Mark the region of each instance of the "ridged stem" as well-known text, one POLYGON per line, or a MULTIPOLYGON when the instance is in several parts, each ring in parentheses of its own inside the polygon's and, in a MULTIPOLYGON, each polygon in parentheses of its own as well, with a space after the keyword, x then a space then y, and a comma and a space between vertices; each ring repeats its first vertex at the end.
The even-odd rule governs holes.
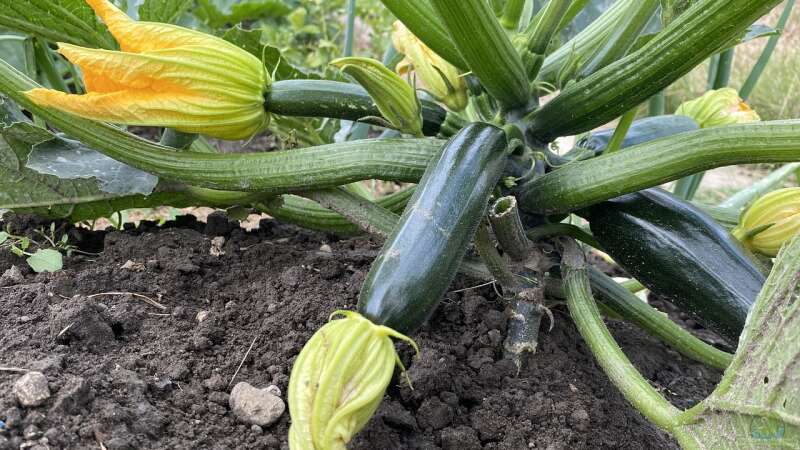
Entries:
POLYGON ((399 220, 399 216, 391 211, 383 207, 341 187, 315 191, 303 194, 307 197, 326 207, 339 213, 367 233, 374 234, 385 238, 389 236, 399 220))
POLYGON ((569 212, 612 198, 669 182, 690 174, 728 165, 791 162, 800 161, 800 120, 790 121, 768 122, 700 130, 661 139, 629 148, 624 151, 571 163, 520 187, 518 197, 522 209, 532 213, 553 214, 569 212))
POLYGON ((577 327, 597 361, 612 382, 635 408, 654 424, 669 432, 676 424, 680 411, 672 405, 657 391, 649 383, 632 364, 616 342, 604 323, 593 297, 586 268, 585 257, 582 251, 574 241, 565 239, 562 241, 562 271, 570 314, 577 327))
POLYGON ((631 322, 670 346, 685 356, 699 362, 724 371, 732 361, 733 355, 722 351, 702 341, 673 322, 667 317, 637 297, 626 288, 595 268, 589 267, 588 273, 592 289, 605 305, 621 316, 625 320, 631 322))
POLYGON ((492 205, 489 215, 489 220, 499 243, 504 252, 514 261, 526 261, 530 256, 531 244, 526 235, 520 217, 516 198, 511 196, 500 199, 492 205))
POLYGON ((747 27, 782 0, 701 0, 694 3, 691 8, 677 18, 653 39, 637 51, 578 82, 568 86, 554 99, 532 114, 530 118, 530 136, 532 141, 549 142, 560 136, 574 135, 594 128, 609 122, 668 86, 744 32, 747 27))

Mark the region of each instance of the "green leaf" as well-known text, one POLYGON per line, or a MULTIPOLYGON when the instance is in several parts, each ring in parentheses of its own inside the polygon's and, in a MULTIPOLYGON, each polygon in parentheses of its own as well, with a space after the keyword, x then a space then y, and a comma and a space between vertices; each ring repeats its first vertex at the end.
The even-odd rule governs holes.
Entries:
POLYGON ((55 176, 41 174, 25 167, 33 146, 52 141, 55 137, 52 133, 28 123, 17 123, 0 130, 0 209, 12 210, 17 213, 33 213, 46 218, 69 218, 75 221, 88 220, 100 217, 107 217, 120 210, 141 207, 149 207, 170 204, 174 206, 191 206, 191 201, 186 195, 172 192, 160 192, 150 196, 136 195, 123 196, 102 192, 94 179, 63 180, 55 176))
POLYGON ((213 28, 218 28, 230 24, 234 25, 242 22, 246 20, 256 20, 260 19, 284 17, 291 13, 291 8, 282 1, 278 0, 251 0, 247 1, 227 0, 198 0, 198 9, 194 12, 198 18, 213 28))
POLYGON ((177 23, 180 18, 193 4, 193 0, 145 0, 139 9, 139 17, 141 21, 168 23, 172 24, 177 23))
POLYGON ((305 79, 320 79, 318 75, 301 71, 288 62, 286 58, 281 55, 281 51, 275 47, 263 44, 261 40, 262 36, 262 30, 246 30, 237 25, 226 32, 223 36, 224 39, 238 46, 257 57, 263 61, 269 73, 273 75, 273 80, 277 81, 282 80, 305 79))
POLYGON ((55 42, 63 42, 90 47, 97 47, 111 49, 116 48, 116 43, 108 32, 96 17, 93 11, 84 0, 0 0, 0 26, 19 32, 36 36, 55 42))
POLYGON ((9 238, 10 236, 7 232, 3 231, 4 232, 0 232, 0 245, 1 245, 6 242, 9 238))
POLYGON ((680 417, 681 424, 674 430, 682 446, 688 449, 696 448, 725 450, 732 449, 774 448, 793 449, 800 448, 800 391, 797 387, 800 376, 800 279, 797 272, 800 265, 800 235, 782 252, 754 308, 750 314, 735 357, 719 386, 709 398, 680 417))
POLYGON ((61 253, 52 249, 39 249, 31 256, 26 259, 28 264, 36 273, 51 272, 57 272, 63 268, 63 257, 61 253))
POLYGON ((779 31, 769 26, 761 24, 753 24, 748 28, 746 33, 739 43, 745 43, 756 39, 778 35, 781 33, 779 31))

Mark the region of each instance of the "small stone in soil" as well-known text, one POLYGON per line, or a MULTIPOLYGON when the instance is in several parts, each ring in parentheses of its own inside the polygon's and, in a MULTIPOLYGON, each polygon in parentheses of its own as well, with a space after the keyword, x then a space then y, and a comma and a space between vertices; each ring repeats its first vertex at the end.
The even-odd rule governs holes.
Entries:
POLYGON ((5 271, 0 277, 0 287, 7 287, 16 285, 24 283, 24 277, 20 270, 17 266, 13 266, 5 271))
POLYGON ((40 372, 29 372, 17 380, 13 387, 13 392, 21 405, 27 407, 32 407, 41 405, 51 396, 46 376, 40 372))
POLYGON ((235 416, 240 420, 247 423, 258 425, 262 427, 268 427, 277 421, 283 414, 285 410, 285 405, 282 399, 276 396, 264 389, 258 389, 245 382, 239 382, 230 393, 229 404, 235 416))

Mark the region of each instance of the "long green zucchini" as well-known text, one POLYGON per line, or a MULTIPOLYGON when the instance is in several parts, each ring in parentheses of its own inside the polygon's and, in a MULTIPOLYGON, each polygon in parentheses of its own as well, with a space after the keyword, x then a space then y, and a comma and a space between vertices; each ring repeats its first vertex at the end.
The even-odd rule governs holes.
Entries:
MULTIPOLYGON (((308 117, 326 117, 356 121, 370 117, 380 117, 381 113, 365 89, 357 84, 325 80, 286 80, 273 83, 265 101, 266 110, 278 115, 308 117)), ((434 136, 438 134, 446 118, 447 112, 440 106, 434 102, 422 99, 423 133, 429 136, 434 136)))
POLYGON ((748 27, 782 0, 699 0, 639 50, 584 79, 568 86, 557 97, 530 116, 529 137, 534 141, 547 143, 557 137, 578 134, 610 122, 665 88, 745 32, 748 27))
POLYGON ((743 164, 793 162, 800 161, 800 120, 793 120, 713 128, 684 133, 632 147, 624 151, 605 155, 584 161, 573 162, 521 186, 517 192, 521 207, 528 212, 548 215, 570 212, 609 199, 676 180, 688 175, 723 166, 743 164))
POLYGON ((260 191, 266 194, 304 191, 316 188, 333 187, 367 179, 381 179, 389 181, 417 182, 433 156, 439 152, 442 141, 429 139, 411 140, 365 140, 278 152, 238 154, 216 154, 176 151, 124 132, 110 125, 79 118, 68 114, 39 107, 32 102, 22 93, 39 85, 0 59, 0 90, 20 105, 72 137, 116 160, 156 175, 166 180, 179 181, 195 186, 221 190, 260 191))
POLYGON ((744 326, 748 314, 763 286, 765 278, 748 253, 727 231, 694 206, 661 189, 652 189, 627 195, 594 206, 582 213, 589 219, 593 234, 607 253, 631 275, 657 294, 665 296, 671 301, 694 314, 705 325, 735 344, 744 326))
POLYGON ((411 332, 421 326, 433 311, 453 279, 505 165, 507 141, 505 134, 501 129, 484 123, 475 123, 466 127, 445 145, 439 158, 430 165, 395 230, 385 243, 380 254, 373 264, 361 290, 357 310, 377 325, 385 325, 401 333, 411 332))

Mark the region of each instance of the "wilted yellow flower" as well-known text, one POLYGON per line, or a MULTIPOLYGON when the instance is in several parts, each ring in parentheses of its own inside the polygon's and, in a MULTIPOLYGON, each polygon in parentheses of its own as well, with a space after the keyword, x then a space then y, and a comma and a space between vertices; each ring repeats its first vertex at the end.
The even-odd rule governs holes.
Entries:
POLYGON ((268 124, 269 117, 264 108, 264 93, 271 79, 260 60, 233 44, 216 37, 174 25, 134 21, 107 0, 86 0, 107 26, 120 45, 121 51, 82 48, 59 42, 59 52, 81 68, 88 94, 74 95, 54 90, 34 89, 26 93, 30 99, 41 106, 55 108, 84 118, 121 124, 170 127, 183 132, 204 134, 224 139, 244 139, 252 136, 268 124))
POLYGON ((468 100, 466 83, 457 68, 435 53, 418 38, 408 30, 402 22, 396 21, 393 26, 393 33, 392 37, 395 48, 406 56, 396 67, 397 73, 404 77, 413 71, 417 75, 421 88, 427 91, 438 100, 444 103, 453 111, 462 111, 467 105, 468 100))
POLYGON ((288 398, 292 423, 289 434, 289 445, 292 450, 344 450, 353 436, 365 426, 379 405, 393 374, 396 363, 400 364, 391 338, 404 340, 416 348, 416 344, 407 337, 384 326, 378 326, 359 314, 351 311, 341 311, 334 314, 345 318, 331 321, 318 330, 307 343, 294 363, 289 383, 288 398))
POLYGON ((717 127, 726 125, 741 124, 761 121, 759 115, 743 100, 739 96, 737 90, 730 88, 709 91, 699 98, 681 104, 675 114, 689 117, 693 119, 703 128, 717 127))
POLYGON ((754 203, 745 213, 742 217, 739 226, 732 232, 736 237, 752 250, 770 257, 776 257, 784 244, 800 233, 800 188, 786 188, 769 193, 754 203))

